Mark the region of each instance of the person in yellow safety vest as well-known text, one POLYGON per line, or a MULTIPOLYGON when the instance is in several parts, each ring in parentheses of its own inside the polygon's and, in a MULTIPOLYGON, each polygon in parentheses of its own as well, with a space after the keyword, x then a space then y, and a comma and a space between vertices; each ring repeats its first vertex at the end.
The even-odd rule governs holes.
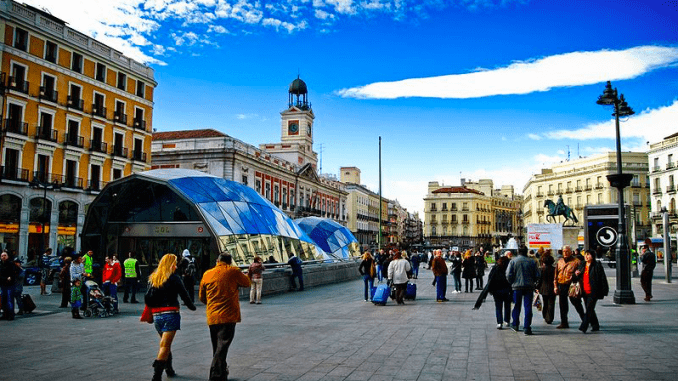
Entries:
POLYGON ((93 277, 93 257, 92 259, 93 252, 94 251, 90 250, 83 256, 84 262, 84 271, 83 275, 88 279, 92 279, 93 277))
POLYGON ((92 250, 88 250, 83 257, 83 270, 81 286, 81 290, 83 297, 81 308, 84 312, 87 308, 89 299, 88 295, 88 288, 86 284, 86 280, 93 280, 93 257, 92 259, 93 252, 92 250))
POLYGON ((131 293, 131 303, 139 303, 136 299, 136 295, 138 288, 138 282, 141 276, 139 268, 139 264, 133 252, 130 252, 127 259, 123 262, 124 272, 124 284, 125 290, 123 300, 124 304, 128 302, 130 293, 131 293))

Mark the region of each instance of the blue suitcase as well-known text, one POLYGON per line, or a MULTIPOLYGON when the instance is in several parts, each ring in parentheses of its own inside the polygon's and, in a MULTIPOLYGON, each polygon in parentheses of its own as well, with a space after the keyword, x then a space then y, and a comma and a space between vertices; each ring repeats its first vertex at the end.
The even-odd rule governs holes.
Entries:
POLYGON ((408 282, 407 287, 406 285, 406 290, 405 294, 404 299, 411 300, 415 300, 416 298, 416 284, 408 282))
POLYGON ((376 289, 376 290, 372 299, 372 303, 380 305, 385 305, 389 297, 390 293, 390 287, 386 285, 379 285, 376 289))

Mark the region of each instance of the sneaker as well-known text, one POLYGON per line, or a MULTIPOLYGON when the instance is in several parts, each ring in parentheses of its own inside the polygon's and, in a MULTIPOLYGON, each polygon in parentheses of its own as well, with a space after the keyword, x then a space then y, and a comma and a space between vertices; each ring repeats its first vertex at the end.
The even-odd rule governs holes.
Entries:
POLYGON ((516 325, 512 325, 510 326, 513 331, 515 332, 519 332, 519 327, 516 325))
POLYGON ((497 329, 501 330, 502 328, 502 324, 500 323, 498 324, 497 325, 497 329))
POLYGON ((256 304, 261 304, 261 302, 256 302, 256 304))
POLYGON ((524 335, 533 335, 531 328, 525 328, 524 333, 524 335))
POLYGON ((253 301, 248 302, 251 304, 255 304, 255 302, 253 301))
POLYGON ((565 329, 569 328, 569 325, 566 323, 562 323, 560 324, 555 328, 560 329, 565 329))

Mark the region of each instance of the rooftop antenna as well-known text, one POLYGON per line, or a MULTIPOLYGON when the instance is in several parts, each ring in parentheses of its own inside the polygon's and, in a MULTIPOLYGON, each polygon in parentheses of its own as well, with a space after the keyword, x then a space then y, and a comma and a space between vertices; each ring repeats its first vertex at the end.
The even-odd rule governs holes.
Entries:
POLYGON ((567 160, 569 163, 570 159, 570 149, 568 144, 567 146, 567 160))

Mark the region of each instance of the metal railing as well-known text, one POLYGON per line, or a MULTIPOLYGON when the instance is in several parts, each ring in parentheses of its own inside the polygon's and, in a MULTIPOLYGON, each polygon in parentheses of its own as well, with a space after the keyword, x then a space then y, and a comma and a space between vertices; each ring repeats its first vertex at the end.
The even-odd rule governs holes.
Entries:
POLYGON ((98 152, 103 153, 107 153, 107 144, 106 142, 90 140, 90 151, 98 152))
POLYGON ((29 170, 15 167, 10 167, 2 166, 0 169, 0 178, 3 179, 16 181, 20 181, 29 182, 29 170))
POLYGON ((38 126, 36 130, 36 133, 35 138, 38 139, 42 139, 54 142, 58 142, 58 131, 46 126, 38 126))
POLYGON ((84 139, 82 136, 66 133, 65 135, 65 139, 63 143, 66 146, 70 146, 68 145, 74 146, 79 148, 83 148, 84 146, 84 139))
POLYGON ((28 125, 26 122, 22 122, 16 119, 5 119, 3 122, 3 132, 8 133, 13 133, 22 135, 27 136, 28 125))
POLYGON ((49 102, 57 103, 58 99, 58 91, 57 91, 52 88, 48 88, 43 86, 41 86, 39 90, 39 99, 44 100, 51 101, 49 102))

